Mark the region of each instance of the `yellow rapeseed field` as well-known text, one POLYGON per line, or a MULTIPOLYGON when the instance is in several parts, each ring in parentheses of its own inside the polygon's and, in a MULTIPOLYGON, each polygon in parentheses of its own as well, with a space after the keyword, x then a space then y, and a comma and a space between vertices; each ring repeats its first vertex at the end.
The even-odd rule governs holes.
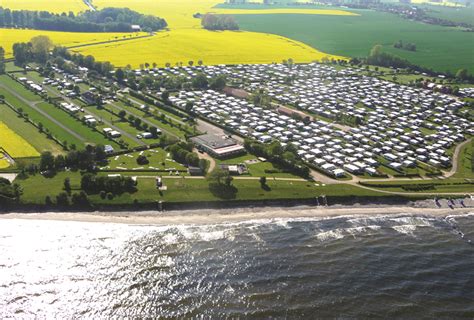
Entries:
POLYGON ((60 32, 36 30, 5 29, 4 29, 0 28, 0 45, 5 49, 7 58, 12 56, 12 47, 15 42, 27 42, 32 38, 39 35, 46 35, 53 41, 55 45, 72 46, 89 43, 93 43, 97 42, 106 41, 117 39, 121 39, 124 37, 129 38, 130 36, 134 37, 138 35, 143 35, 144 33, 136 34, 138 33, 89 33, 67 32, 60 32))
POLYGON ((2 148, 13 158, 36 157, 40 155, 38 151, 31 146, 30 144, 4 124, 5 123, 0 122, 0 148, 2 148))
MULTIPOLYGON (((213 8, 224 0, 94 0, 93 4, 98 8, 113 7, 126 7, 142 13, 155 15, 166 19, 169 29, 158 33, 154 37, 123 42, 103 44, 71 49, 72 51, 93 55, 99 60, 112 62, 115 66, 125 66, 129 64, 135 67, 146 62, 155 62, 159 64, 194 61, 201 60, 206 64, 270 63, 275 62, 280 62, 284 59, 292 58, 297 62, 306 62, 318 60, 325 56, 332 58, 341 58, 328 55, 297 41, 275 35, 249 32, 215 32, 202 29, 199 19, 192 17, 196 13, 254 14, 285 13, 343 15, 354 15, 342 10, 292 9, 235 10, 213 8)), ((49 36, 55 44, 67 46, 105 41, 121 35, 101 33, 73 33, 21 30, 0 29, 0 45, 6 49, 8 58, 11 56, 11 47, 14 42, 27 41, 32 37, 39 34, 44 34, 49 36)), ((41 0, 6 0, 10 3, 16 3, 14 7, 39 2, 41 0)), ((77 0, 62 0, 67 4, 74 4, 77 0)), ((66 11, 58 3, 56 11, 66 11)), ((49 6, 55 6, 56 1, 47 1, 49 6)))
POLYGON ((10 166, 10 164, 7 160, 3 158, 3 155, 0 151, 0 169, 2 169, 6 168, 10 166))
POLYGON ((146 14, 151 14, 165 18, 170 29, 195 28, 201 28, 200 19, 193 18, 193 14, 198 13, 204 14, 209 12, 227 14, 259 14, 282 13, 316 14, 339 15, 356 15, 347 11, 337 10, 301 9, 275 9, 255 10, 233 9, 226 9, 214 8, 216 5, 225 2, 222 0, 132 0, 94 0, 94 4, 99 8, 110 7, 127 7, 133 10, 146 14))
POLYGON ((67 12, 71 11, 76 13, 78 12, 87 10, 88 8, 82 0, 0 0, 0 6, 16 10, 30 10, 47 11, 57 13, 67 12))
POLYGON ((157 64, 163 66, 167 63, 174 65, 178 62, 186 64, 191 60, 195 62, 201 60, 207 65, 224 64, 265 63, 280 62, 284 59, 292 58, 295 62, 308 62, 319 60, 328 55, 318 51, 302 43, 280 36, 260 33, 231 31, 212 32, 201 29, 186 29, 158 33, 154 37, 123 42, 79 48, 71 51, 94 55, 99 60, 109 60, 116 66, 125 66, 129 64, 133 67, 137 67, 145 62, 157 64))

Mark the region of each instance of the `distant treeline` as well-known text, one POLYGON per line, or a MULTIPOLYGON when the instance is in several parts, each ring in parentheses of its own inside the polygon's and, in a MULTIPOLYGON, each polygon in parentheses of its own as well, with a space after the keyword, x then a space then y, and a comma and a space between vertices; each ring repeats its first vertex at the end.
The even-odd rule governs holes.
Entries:
POLYGON ((156 31, 164 28, 168 25, 164 19, 150 15, 144 15, 126 8, 107 8, 97 11, 90 11, 82 12, 76 15, 72 12, 59 14, 55 14, 45 11, 15 10, 0 7, 0 27, 12 27, 57 31, 80 32, 126 32, 137 31, 132 28, 132 25, 139 25, 143 31, 156 31))
POLYGON ((210 30, 239 30, 239 27, 234 17, 229 15, 223 15, 209 14, 210 13, 202 15, 201 23, 204 28, 210 30))

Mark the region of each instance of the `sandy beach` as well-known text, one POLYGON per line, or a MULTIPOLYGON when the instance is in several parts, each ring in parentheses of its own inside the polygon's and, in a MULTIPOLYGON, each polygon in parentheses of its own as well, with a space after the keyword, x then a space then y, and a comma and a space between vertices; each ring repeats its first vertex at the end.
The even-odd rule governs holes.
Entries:
POLYGON ((207 224, 230 223, 261 219, 326 218, 341 216, 380 216, 406 214, 433 216, 441 217, 451 215, 465 215, 474 213, 473 201, 468 201, 465 207, 460 206, 451 208, 445 203, 440 207, 436 207, 432 201, 418 201, 407 205, 400 206, 380 205, 365 206, 365 205, 318 207, 301 206, 288 208, 270 207, 190 210, 160 212, 156 211, 149 211, 97 212, 53 212, 31 213, 6 213, 0 215, 0 219, 17 219, 50 220, 108 223, 115 223, 153 225, 194 224, 207 224))

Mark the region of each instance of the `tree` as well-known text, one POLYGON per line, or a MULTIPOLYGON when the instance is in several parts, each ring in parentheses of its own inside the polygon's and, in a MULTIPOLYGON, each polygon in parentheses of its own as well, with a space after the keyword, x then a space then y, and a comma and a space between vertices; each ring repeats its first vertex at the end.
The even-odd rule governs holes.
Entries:
POLYGON ((456 79, 461 80, 459 81, 463 81, 467 79, 468 77, 468 73, 467 69, 466 69, 462 68, 464 69, 459 69, 456 74, 456 79))
POLYGON ((266 177, 264 176, 263 176, 259 178, 259 181, 262 186, 265 186, 267 181, 266 177))
POLYGON ((149 163, 149 161, 146 156, 142 155, 139 155, 136 160, 137 162, 137 164, 141 165, 145 165, 149 163))
POLYGON ((161 95, 161 97, 164 101, 168 101, 169 97, 169 92, 167 91, 163 91, 161 95))
POLYGON ((122 83, 125 77, 125 72, 122 70, 124 69, 118 68, 115 73, 115 76, 118 82, 122 83))
POLYGON ((15 64, 19 66, 24 66, 31 58, 31 44, 25 43, 17 43, 13 44, 13 53, 15 61, 15 64))
POLYGON ((55 161, 55 159, 51 152, 47 151, 41 153, 40 162, 40 170, 43 171, 47 171, 54 170, 55 166, 54 167, 55 161))
POLYGON ((375 45, 371 50, 369 55, 372 56, 376 56, 382 53, 382 47, 383 49, 382 45, 375 45))
POLYGON ((226 84, 226 79, 225 75, 218 75, 210 80, 210 85, 211 89, 219 91, 225 88, 226 84))
POLYGON ((89 199, 87 195, 84 191, 79 192, 81 193, 75 193, 73 194, 71 199, 72 203, 75 207, 83 208, 87 208, 91 207, 91 204, 89 199))
POLYGON ((69 206, 69 199, 67 193, 63 192, 60 192, 56 197, 56 204, 59 206, 69 206))
POLYGON ((51 40, 48 36, 40 35, 39 36, 33 37, 30 42, 31 42, 31 51, 33 55, 36 60, 42 63, 45 63, 48 58, 49 52, 54 46, 53 42, 51 40))
POLYGON ((0 46, 0 74, 4 74, 5 72, 5 52, 4 48, 0 46))
POLYGON ((126 111, 122 110, 120 110, 118 114, 119 118, 123 121, 125 120, 126 116, 126 111))
POLYGON ((45 197, 45 205, 48 206, 52 206, 53 204, 53 202, 50 196, 49 195, 45 197))
POLYGON ((208 81, 205 75, 201 73, 200 73, 193 78, 192 83, 192 87, 196 89, 204 89, 208 87, 208 81))
POLYGON ((185 109, 185 111, 189 113, 190 112, 191 112, 193 108, 193 103, 191 101, 187 101, 189 102, 186 102, 185 109))
POLYGON ((69 194, 71 193, 71 187, 70 180, 69 178, 65 178, 64 182, 64 186, 63 190, 64 189, 68 195, 69 194))

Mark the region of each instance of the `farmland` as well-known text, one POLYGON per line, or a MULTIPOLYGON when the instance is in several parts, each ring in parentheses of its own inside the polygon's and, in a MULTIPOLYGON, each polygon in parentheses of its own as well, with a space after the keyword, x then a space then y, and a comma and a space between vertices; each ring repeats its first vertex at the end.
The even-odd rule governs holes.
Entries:
POLYGON ((0 3, 1 7, 17 10, 30 10, 47 11, 55 13, 59 13, 73 11, 71 12, 77 13, 88 9, 82 0, 46 0, 48 1, 40 0, 2 0, 0 3))
POLYGON ((40 35, 46 35, 52 40, 55 45, 60 45, 68 47, 113 40, 121 39, 144 35, 144 33, 89 33, 67 32, 60 32, 36 30, 8 29, 0 28, 0 46, 4 46, 6 53, 6 57, 12 57, 12 47, 15 42, 28 42, 33 37, 40 35))
POLYGON ((280 15, 235 15, 242 30, 273 33, 300 41, 326 53, 343 56, 360 57, 366 56, 372 47, 377 44, 382 44, 385 50, 407 59, 413 63, 438 70, 455 72, 462 67, 474 72, 474 66, 472 58, 474 50, 474 34, 456 29, 408 21, 390 14, 365 10, 352 10, 361 16, 338 16, 280 15), (412 52, 393 48, 393 43, 401 39, 405 42, 414 42, 417 47, 417 52, 412 52), (452 59, 452 52, 456 52, 456 59, 452 59))
POLYGON ((284 59, 292 58, 298 62, 309 62, 320 59, 328 55, 318 51, 300 42, 279 36, 252 32, 234 32, 230 31, 218 32, 212 32, 201 29, 187 29, 183 30, 175 30, 171 32, 160 32, 154 37, 109 44, 105 44, 74 49, 71 51, 94 56, 99 60, 110 60, 115 66, 125 66, 129 64, 136 67, 145 62, 156 62, 160 66, 164 66, 168 62, 173 65, 178 62, 186 63, 190 60, 196 61, 201 60, 206 64, 216 64, 265 63, 280 62, 284 59), (139 52, 135 49, 140 46, 139 52))
POLYGON ((16 158, 35 157, 39 156, 38 151, 33 148, 30 144, 8 127, 2 122, 0 122, 0 148, 3 148, 11 157, 16 158))
POLYGON ((27 122, 11 109, 5 105, 0 105, 0 118, 8 127, 14 131, 25 140, 27 140, 36 150, 43 151, 49 151, 54 154, 58 154, 62 153, 62 148, 56 143, 52 140, 45 137, 47 136, 43 134, 39 134, 38 130, 34 126, 27 122))

